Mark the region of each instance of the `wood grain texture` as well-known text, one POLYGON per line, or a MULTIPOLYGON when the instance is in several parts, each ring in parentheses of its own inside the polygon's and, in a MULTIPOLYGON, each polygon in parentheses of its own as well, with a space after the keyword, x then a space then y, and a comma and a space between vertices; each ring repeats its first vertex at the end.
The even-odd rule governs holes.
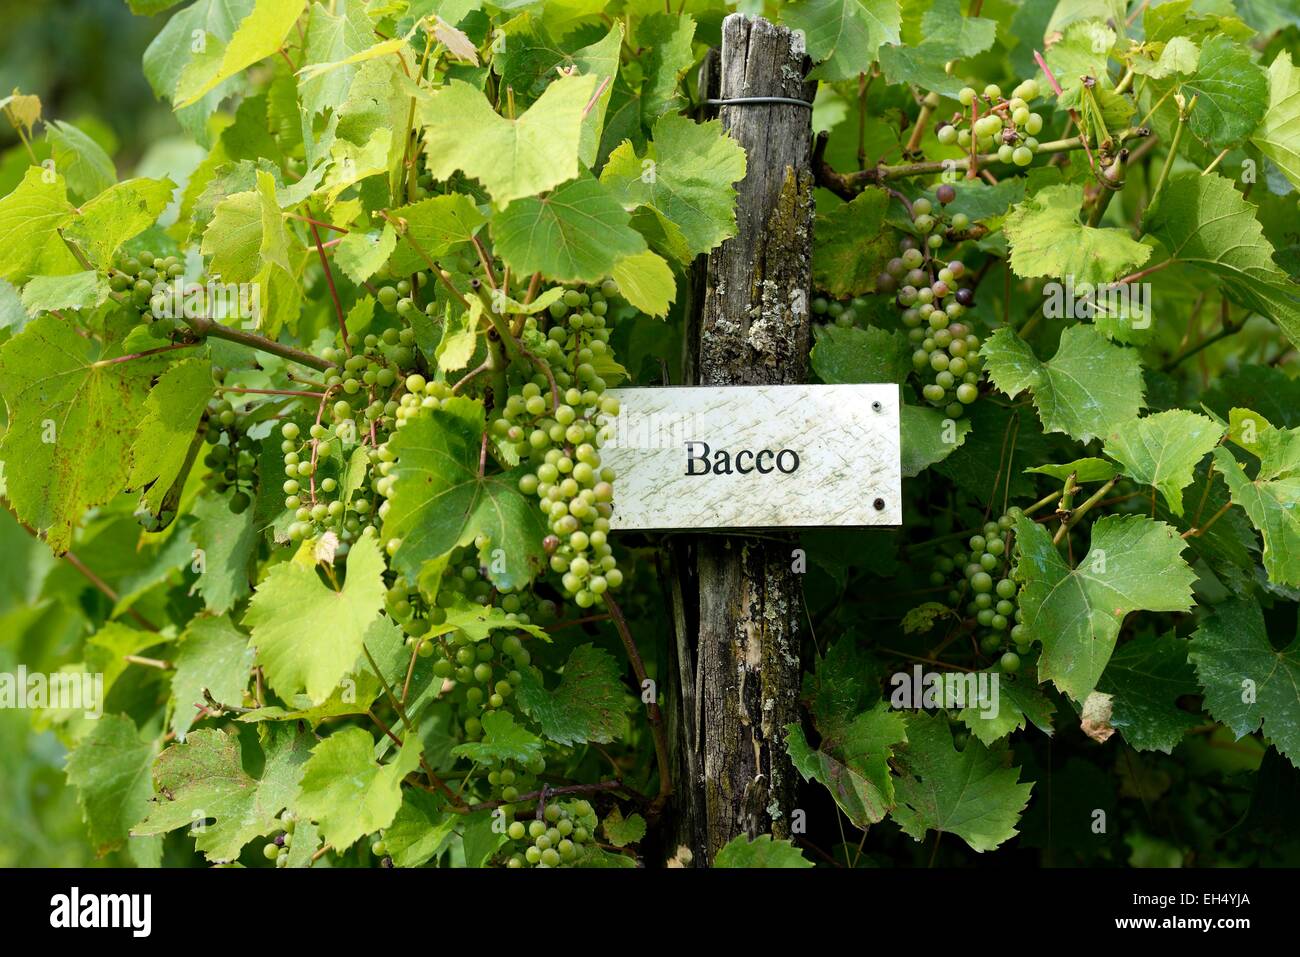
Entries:
MULTIPOLYGON (((739 834, 789 836, 795 777, 784 747, 784 725, 797 720, 803 604, 800 580, 793 568, 794 537, 701 536, 696 543, 695 606, 698 610, 694 703, 699 738, 693 763, 702 778, 682 785, 703 790, 704 834, 696 836, 710 863, 720 848, 739 834)), ((787 104, 734 104, 720 107, 721 124, 746 150, 748 171, 738 187, 737 234, 709 254, 695 358, 698 385, 759 385, 803 382, 807 369, 813 213, 810 110, 787 104)), ((805 81, 810 65, 799 37, 760 18, 734 14, 724 20, 718 87, 720 98, 783 96, 812 100, 816 85, 805 81)))

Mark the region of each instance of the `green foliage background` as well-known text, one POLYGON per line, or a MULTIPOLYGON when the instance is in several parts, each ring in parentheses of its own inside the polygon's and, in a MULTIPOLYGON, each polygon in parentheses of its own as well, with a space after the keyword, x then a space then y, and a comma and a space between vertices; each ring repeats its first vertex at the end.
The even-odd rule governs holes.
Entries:
MULTIPOLYGON (((0 866, 269 864, 260 851, 285 804, 300 818, 289 866, 307 866, 319 840, 338 848, 316 866, 503 863, 488 812, 451 813, 442 795, 411 783, 423 765, 468 779, 473 798, 495 798, 478 766, 526 766, 545 752, 558 780, 591 784, 614 772, 637 793, 599 794, 601 866, 671 859, 645 799, 659 787, 652 734, 612 623, 585 622, 544 645, 542 628, 523 629, 538 669, 521 668, 517 710, 496 710, 473 733, 402 644, 390 593, 399 572, 426 585, 477 535, 510 546, 509 565, 486 574, 506 590, 540 571, 544 526, 515 502, 518 453, 497 436, 485 481, 478 439, 502 408, 480 387, 426 415, 393 444, 398 480, 499 496, 507 508, 446 512, 395 493, 381 545, 363 538, 322 577, 289 539, 276 432, 264 442, 248 540, 223 499, 180 465, 220 367, 248 388, 292 388, 284 350, 336 350, 335 283, 352 329, 402 326, 378 308, 374 284, 424 270, 429 249, 464 283, 479 270, 471 236, 520 284, 508 314, 525 327, 527 275, 577 290, 617 286, 605 380, 651 386, 677 376, 689 261, 730 236, 741 152, 693 111, 694 69, 734 5, 626 3, 353 2, 348 36, 341 4, 310 5, 274 49, 229 72, 179 59, 159 98, 140 65, 173 16, 277 18, 295 5, 208 0, 178 11, 162 0, 78 2, 0 3, 0 88, 40 97, 40 122, 0 129, 0 195, 33 205, 0 208, 0 368, 6 450, 0 532, 0 671, 102 670, 111 684, 104 719, 0 709, 0 866), (189 252, 192 267, 262 284, 281 355, 252 360, 211 328, 195 354, 86 365, 143 350, 140 320, 106 285, 123 252, 189 252), (80 376, 106 409, 73 449, 42 450, 37 425, 64 402, 59 375, 80 376), (406 52, 436 51, 423 93, 396 71, 338 63, 440 14, 464 33, 411 32, 406 52), (407 744, 390 748, 383 676, 427 688, 407 744), (408 97, 421 154, 419 184, 399 169, 404 150, 376 133, 401 124, 408 97), (350 231, 326 280, 303 212, 350 231), (136 508, 158 515, 163 491, 178 474, 185 492, 173 531, 142 531, 136 508), (185 709, 206 686, 217 700, 260 704, 251 715, 194 721, 185 709), (84 271, 38 222, 45 202, 94 259, 84 271), (341 706, 332 690, 345 674, 374 694, 375 724, 341 706), (327 156, 313 156, 297 123, 304 107, 316 134, 329 113, 344 119, 327 156), (76 213, 43 193, 39 164, 56 152, 76 213), (189 562, 195 544, 244 567, 199 573, 189 562), (268 685, 257 703, 247 675, 254 659, 268 685), (380 660, 352 670, 363 638, 380 660), (312 48, 320 23, 343 39, 312 48)), ((820 85, 813 118, 829 169, 817 189, 815 381, 900 383, 904 396, 905 521, 901 529, 807 531, 804 721, 787 729, 809 834, 728 846, 717 866, 1059 866, 1271 866, 1300 860, 1294 809, 1300 790, 1300 521, 1300 229, 1300 6, 1293 0, 802 0, 741 6, 804 31, 820 85), (886 274, 905 236, 925 241, 914 203, 922 199, 968 218, 936 255, 963 260, 975 297, 962 319, 978 334, 980 397, 951 424, 951 399, 924 401, 934 373, 913 352, 886 274), (888 676, 920 662, 946 669, 995 669, 1006 645, 983 647, 966 592, 952 600, 969 538, 1003 515, 1010 549, 993 576, 1015 580, 1025 648, 1004 676, 1002 720, 984 724, 973 709, 901 714, 887 707, 888 676), (1011 88, 1032 75, 1042 91, 1040 151, 1025 167, 983 156, 984 177, 966 176, 970 152, 938 133, 966 85, 1011 88), (1150 278, 1152 325, 1123 314, 1066 319, 1043 313, 1046 282, 1105 283, 1150 278), (1051 92, 1036 49, 1063 89, 1051 92)), ((447 387, 491 352, 486 306, 435 292, 436 311, 409 318, 420 370, 447 387)), ((666 677, 670 628, 655 539, 630 536, 618 544, 622 607, 652 677, 666 677)), ((449 605, 447 622, 482 639, 513 627, 504 614, 449 605)), ((275 399, 257 408, 308 426, 315 411, 275 399)), ((516 395, 535 370, 518 357, 496 385, 516 395)), ((349 462, 324 465, 347 483, 349 462)))

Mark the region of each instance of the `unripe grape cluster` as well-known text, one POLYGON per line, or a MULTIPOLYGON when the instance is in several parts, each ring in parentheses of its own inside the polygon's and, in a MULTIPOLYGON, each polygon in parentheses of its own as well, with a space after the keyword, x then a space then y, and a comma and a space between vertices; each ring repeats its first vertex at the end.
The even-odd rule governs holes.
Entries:
POLYGON ((595 364, 607 355, 610 330, 605 323, 610 299, 618 290, 610 281, 591 291, 568 289, 548 307, 549 328, 544 331, 534 315, 525 320, 522 339, 531 354, 546 364, 549 372, 536 370, 516 393, 510 395, 490 428, 499 443, 508 444, 532 469, 519 479, 520 492, 538 498, 538 506, 546 516, 549 533, 542 542, 552 570, 560 575, 563 592, 582 608, 591 607, 607 589, 619 587, 623 579, 608 541, 615 471, 602 463, 600 451, 605 423, 620 412, 617 400, 603 395, 606 385, 595 364))
POLYGON ((150 252, 142 251, 135 255, 119 255, 109 271, 109 287, 114 292, 129 297, 131 305, 138 309, 148 326, 149 335, 160 340, 169 339, 176 330, 177 320, 158 316, 163 311, 159 297, 169 295, 168 283, 183 276, 185 269, 184 265, 177 256, 157 257, 150 252))
POLYGON ((541 818, 528 821, 512 821, 507 828, 507 835, 519 849, 507 859, 507 866, 512 868, 531 867, 553 868, 569 865, 577 857, 582 846, 592 840, 598 821, 592 805, 586 800, 568 802, 555 802, 546 804, 541 818))
POLYGON ((285 507, 295 513, 287 535, 294 542, 332 531, 339 537, 338 555, 345 555, 359 534, 375 534, 386 512, 394 458, 383 439, 397 426, 403 403, 419 402, 426 384, 422 376, 404 372, 415 363, 413 330, 388 328, 380 334, 350 334, 346 343, 353 353, 327 347, 322 357, 335 364, 325 375, 326 392, 317 417, 305 433, 297 422, 285 422, 281 428, 281 450, 285 467, 283 487, 285 507), (337 453, 364 441, 369 442, 366 482, 351 501, 343 502, 338 476, 319 473, 332 470, 337 453), (408 390, 399 400, 393 397, 404 388, 408 390))
POLYGON ((277 868, 282 868, 288 865, 290 851, 293 841, 296 824, 296 817, 290 810, 286 809, 279 815, 279 821, 283 831, 263 846, 263 854, 266 859, 273 862, 277 868))
POLYGON ((961 608, 963 603, 966 616, 974 620, 980 649, 985 654, 998 656, 999 667, 1005 672, 1014 674, 1021 666, 1021 658, 1031 650, 1031 644, 1025 639, 1018 599, 1020 588, 1011 577, 1013 541, 1012 530, 1022 511, 1013 507, 995 521, 987 522, 980 533, 971 536, 968 542, 969 551, 937 557, 931 576, 931 584, 940 587, 950 582, 954 575, 961 575, 960 582, 947 593, 947 601, 955 608, 961 608))
POLYGON ((900 255, 890 260, 876 282, 879 291, 895 294, 913 351, 912 364, 922 383, 922 397, 954 419, 962 415, 965 407, 978 399, 982 360, 979 355, 981 341, 968 324, 959 320, 974 302, 974 291, 959 284, 968 273, 963 262, 955 259, 943 264, 933 256, 944 228, 965 229, 969 222, 962 213, 948 217, 944 211, 956 196, 952 186, 943 183, 936 192, 940 205, 938 209, 924 196, 912 202, 913 225, 926 239, 924 248, 915 236, 904 236, 900 243, 900 255))
POLYGON ((209 445, 202 462, 210 470, 204 481, 215 493, 223 495, 233 490, 227 504, 233 513, 242 514, 251 503, 257 484, 257 464, 254 440, 248 434, 249 416, 245 408, 236 409, 229 400, 221 399, 209 403, 207 411, 207 430, 205 438, 209 445))
POLYGON ((965 109, 939 128, 936 135, 940 143, 947 145, 956 144, 965 149, 974 144, 979 152, 997 152, 999 161, 1027 167, 1032 161, 1038 146, 1037 135, 1043 128, 1042 114, 1031 111, 1030 103, 1041 94, 1037 81, 1031 78, 1022 82, 1014 89, 1010 98, 1005 98, 998 84, 990 84, 981 92, 972 87, 965 87, 958 93, 958 100, 965 109))
POLYGON ((859 318, 865 314, 868 308, 868 302, 864 297, 856 296, 844 301, 840 301, 817 295, 811 302, 811 311, 813 315, 824 320, 828 319, 836 326, 847 327, 856 325, 859 318))

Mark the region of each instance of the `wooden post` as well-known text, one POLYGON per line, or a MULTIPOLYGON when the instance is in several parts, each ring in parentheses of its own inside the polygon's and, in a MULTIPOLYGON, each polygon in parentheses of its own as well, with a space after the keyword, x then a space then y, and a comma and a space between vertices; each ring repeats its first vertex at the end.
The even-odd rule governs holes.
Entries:
MULTIPOLYGON (((794 570, 796 540, 791 535, 700 536, 689 550, 676 549, 675 564, 693 551, 694 577, 683 575, 688 589, 673 613, 677 630, 673 679, 685 683, 673 701, 671 724, 681 737, 677 742, 679 842, 692 849, 698 865, 708 864, 726 842, 741 834, 788 836, 795 781, 784 743, 784 725, 798 720, 801 627, 805 615, 799 576, 794 570), (697 632, 694 650, 683 639, 687 628, 697 632)), ((698 330, 688 340, 688 378, 698 384, 738 386, 803 382, 807 370, 813 205, 810 108, 789 103, 732 103, 718 109, 723 126, 746 150, 747 173, 737 187, 737 234, 708 255, 698 330)), ((816 84, 804 81, 810 66, 800 37, 763 19, 733 13, 723 23, 721 56, 706 63, 700 93, 705 98, 787 97, 812 102, 816 84)))

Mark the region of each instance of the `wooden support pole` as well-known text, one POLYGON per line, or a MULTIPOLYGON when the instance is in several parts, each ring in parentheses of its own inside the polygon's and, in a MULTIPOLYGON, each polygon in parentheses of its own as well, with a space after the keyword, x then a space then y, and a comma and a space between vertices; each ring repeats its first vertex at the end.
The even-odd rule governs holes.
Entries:
MULTIPOLYGON (((694 568, 674 615, 677 630, 673 678, 686 683, 672 703, 670 724, 677 732, 677 770, 680 775, 678 843, 691 848, 697 865, 710 863, 719 849, 738 834, 788 836, 795 780, 784 744, 784 726, 797 720, 803 599, 791 535, 704 535, 673 555, 677 566, 683 553, 694 568)), ((723 127, 747 151, 746 177, 737 185, 737 233, 708 255, 698 325, 688 340, 688 379, 700 385, 765 385, 803 382, 807 370, 813 205, 810 109, 795 103, 723 103, 718 111, 723 127)), ((798 35, 765 20, 734 13, 723 22, 721 55, 705 65, 700 95, 713 100, 780 96, 811 102, 816 85, 805 80, 810 64, 798 35)))

